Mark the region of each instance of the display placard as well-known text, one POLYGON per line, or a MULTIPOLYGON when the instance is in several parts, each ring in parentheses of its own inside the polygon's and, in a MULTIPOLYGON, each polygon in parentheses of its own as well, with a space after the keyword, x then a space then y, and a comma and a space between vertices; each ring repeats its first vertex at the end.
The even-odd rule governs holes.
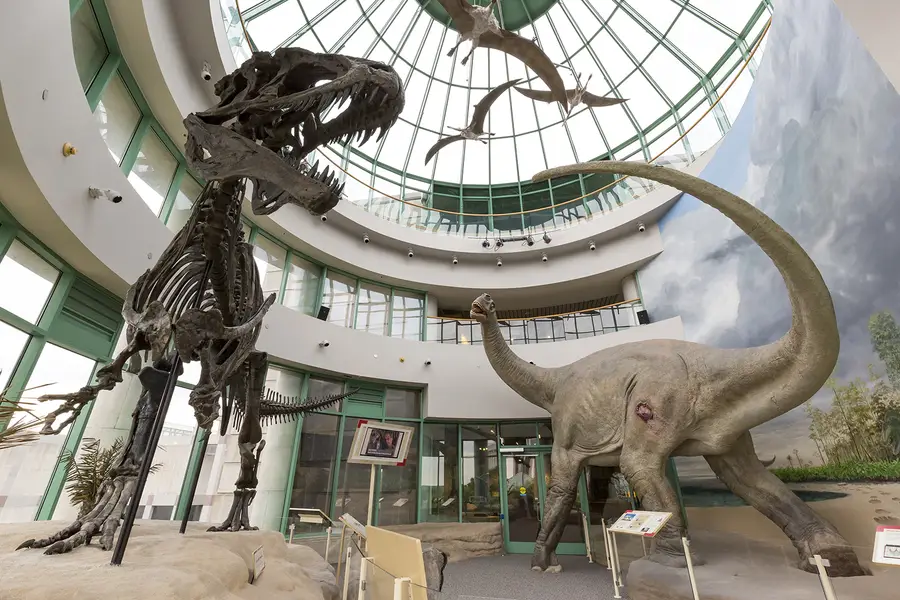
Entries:
POLYGON ((414 427, 396 424, 371 421, 362 419, 358 421, 356 432, 354 436, 348 462, 387 466, 401 466, 405 464, 410 445, 415 431, 414 427))
POLYGON ((664 526, 673 515, 669 512, 657 512, 628 510, 609 528, 610 532, 644 536, 645 537, 654 537, 664 526))
POLYGON ((367 537, 366 526, 363 525, 349 513, 344 513, 339 519, 344 525, 354 533, 356 533, 361 539, 365 540, 367 537))
POLYGON ((259 578, 264 570, 266 566, 262 544, 253 551, 251 560, 254 562, 251 570, 250 581, 251 584, 255 583, 259 578))
POLYGON ((876 563, 896 566, 900 565, 900 527, 884 526, 877 526, 872 561, 876 563))

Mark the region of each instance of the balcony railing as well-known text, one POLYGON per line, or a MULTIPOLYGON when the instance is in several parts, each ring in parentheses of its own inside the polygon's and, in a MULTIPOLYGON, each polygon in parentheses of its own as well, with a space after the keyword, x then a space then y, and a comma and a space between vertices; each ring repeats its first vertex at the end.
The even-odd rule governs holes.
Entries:
MULTIPOLYGON (((639 326, 638 312, 644 309, 639 299, 633 299, 615 304, 569 313, 518 319, 507 319, 498 321, 506 342, 512 345, 544 343, 577 339, 611 333, 639 326)), ((441 343, 482 345, 482 326, 472 319, 428 317, 427 328, 427 341, 441 343)))

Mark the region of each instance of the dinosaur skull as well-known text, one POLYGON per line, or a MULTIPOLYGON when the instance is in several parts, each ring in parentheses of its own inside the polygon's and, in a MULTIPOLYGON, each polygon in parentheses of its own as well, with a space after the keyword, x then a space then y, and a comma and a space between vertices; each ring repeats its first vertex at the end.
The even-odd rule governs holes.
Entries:
POLYGON ((319 54, 299 48, 280 48, 273 53, 257 52, 236 71, 217 82, 215 90, 221 102, 211 110, 187 116, 185 123, 188 133, 186 152, 190 166, 202 177, 212 180, 246 177, 253 182, 252 206, 255 214, 270 214, 285 204, 297 204, 316 214, 324 214, 339 202, 343 188, 336 171, 318 170, 318 161, 310 166, 304 159, 319 145, 336 142, 346 144, 357 138, 363 143, 378 132, 379 141, 397 120, 404 106, 404 93, 399 76, 391 67, 372 61, 333 54, 319 54), (332 108, 339 110, 349 100, 348 106, 324 123, 323 116, 332 108))
POLYGON ((490 295, 485 293, 481 295, 471 304, 470 317, 480 323, 486 322, 489 318, 493 318, 495 315, 495 304, 490 295))

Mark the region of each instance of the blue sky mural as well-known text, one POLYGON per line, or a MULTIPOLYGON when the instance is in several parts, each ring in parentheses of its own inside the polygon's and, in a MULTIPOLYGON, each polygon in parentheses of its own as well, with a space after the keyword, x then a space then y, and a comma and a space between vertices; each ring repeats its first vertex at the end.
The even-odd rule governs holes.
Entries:
MULTIPOLYGON (((752 92, 734 126, 701 177, 743 197, 769 215, 796 238, 816 262, 832 292, 843 343, 836 376, 844 380, 866 376, 869 363, 878 364, 866 325, 871 314, 888 309, 900 318, 900 168, 900 97, 833 3, 816 0, 784 0, 778 3, 764 56, 752 92)), ((791 315, 784 284, 772 263, 747 236, 718 212, 685 195, 660 223, 665 251, 639 274, 645 302, 654 320, 681 315, 688 340, 720 347, 748 347, 772 342, 788 331, 791 315)), ((812 460, 815 451, 809 438, 808 418, 801 407, 753 431, 759 455, 783 460, 795 448, 812 460)), ((814 401, 823 407, 830 402, 831 393, 823 390, 814 401)))

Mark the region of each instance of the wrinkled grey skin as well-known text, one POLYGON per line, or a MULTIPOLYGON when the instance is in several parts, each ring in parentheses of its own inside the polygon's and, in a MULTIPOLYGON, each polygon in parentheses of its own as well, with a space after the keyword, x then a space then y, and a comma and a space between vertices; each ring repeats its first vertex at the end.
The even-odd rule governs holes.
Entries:
POLYGON ((596 172, 642 177, 674 187, 719 210, 749 235, 773 261, 785 280, 793 311, 793 323, 787 334, 772 344, 756 348, 724 350, 684 341, 656 340, 629 343, 602 350, 561 368, 541 368, 519 358, 505 343, 497 323, 495 302, 486 293, 473 302, 471 316, 482 324, 485 351, 493 368, 505 383, 525 399, 549 411, 553 424, 552 475, 544 516, 531 565, 535 570, 560 571, 554 552, 574 501, 580 470, 584 465, 618 466, 648 510, 671 512, 673 516, 657 539, 651 558, 664 564, 683 565, 682 533, 684 528, 675 493, 664 473, 669 456, 703 456, 717 476, 736 494, 779 526, 799 550, 799 569, 814 571, 807 559, 816 553, 829 560, 831 576, 853 576, 870 574, 859 563, 850 545, 829 522, 820 517, 763 466, 755 453, 749 430, 802 404, 819 390, 834 369, 839 351, 839 336, 830 293, 813 261, 787 232, 750 204, 720 188, 679 171, 640 163, 604 161, 557 168, 537 174, 533 180, 596 172))
POLYGON ((139 465, 154 454, 147 444, 155 412, 146 407, 159 404, 165 382, 177 355, 185 363, 199 360, 202 372, 189 400, 200 428, 209 429, 219 416, 219 400, 224 413, 220 431, 223 435, 233 412, 241 463, 230 514, 214 531, 250 529, 249 507, 255 496, 260 455, 264 447, 261 424, 271 419, 283 420, 325 408, 350 393, 305 402, 265 394, 267 355, 254 349, 264 318, 276 295, 264 299, 251 244, 244 242, 240 216, 248 178, 255 184, 252 204, 255 214, 268 214, 288 203, 322 215, 338 203, 342 189, 334 174, 306 164, 304 159, 317 145, 336 140, 367 139, 380 127, 382 136, 401 113, 405 98, 398 74, 390 67, 370 61, 288 48, 271 53, 258 53, 215 85, 220 104, 207 112, 187 116, 187 158, 197 173, 209 180, 186 223, 153 266, 129 288, 123 307, 128 346, 97 373, 97 382, 73 393, 42 396, 40 401, 61 400, 61 406, 46 416, 42 434, 55 434, 75 419, 86 404, 122 381, 125 364, 149 353, 154 367, 140 372, 144 390, 134 414, 132 431, 114 477, 107 481, 97 504, 87 516, 46 539, 24 541, 20 548, 47 548, 47 554, 63 553, 90 542, 95 532, 102 532, 101 548, 111 548, 116 527, 135 492, 139 465), (325 124, 320 115, 334 104, 350 99, 347 108, 325 124))

